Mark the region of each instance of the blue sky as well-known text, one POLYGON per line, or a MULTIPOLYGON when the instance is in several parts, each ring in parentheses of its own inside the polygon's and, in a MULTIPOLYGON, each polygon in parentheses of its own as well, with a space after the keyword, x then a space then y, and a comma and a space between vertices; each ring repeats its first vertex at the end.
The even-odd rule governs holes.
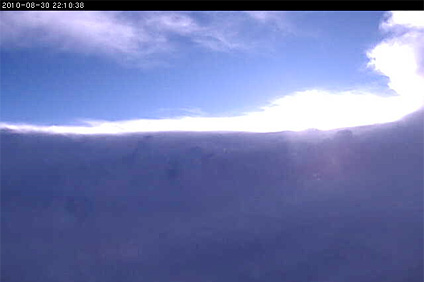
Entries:
POLYGON ((1 126, 19 130, 39 130, 53 132, 99 133, 182 130, 194 131, 215 130, 268 132, 286 130, 301 130, 309 128, 329 129, 393 121, 422 106, 424 91, 423 64, 424 35, 423 12, 141 12, 50 12, 2 12, 0 20, 1 28, 1 126))

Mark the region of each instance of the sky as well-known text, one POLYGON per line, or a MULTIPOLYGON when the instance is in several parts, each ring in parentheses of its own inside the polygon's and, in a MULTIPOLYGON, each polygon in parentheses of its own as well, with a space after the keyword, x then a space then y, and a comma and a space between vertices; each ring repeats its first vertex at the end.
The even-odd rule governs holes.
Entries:
POLYGON ((259 132, 297 131, 313 128, 325 130, 395 121, 424 106, 424 11, 371 12, 251 12, 115 12, 101 11, 79 12, 26 12, 0 12, 1 77, 0 84, 1 120, 0 127, 21 131, 91 134, 162 131, 236 131, 259 132))

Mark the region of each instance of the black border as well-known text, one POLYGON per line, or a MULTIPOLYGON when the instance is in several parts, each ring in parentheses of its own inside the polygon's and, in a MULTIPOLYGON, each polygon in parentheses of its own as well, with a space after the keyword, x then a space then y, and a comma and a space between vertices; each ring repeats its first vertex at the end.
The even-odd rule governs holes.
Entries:
POLYGON ((243 0, 235 1, 161 1, 163 0, 149 1, 86 1, 82 0, 66 1, 2 1, 0 9, 4 11, 9 10, 35 10, 39 11, 43 10, 102 11, 191 11, 195 10, 202 11, 225 11, 248 10, 275 10, 298 11, 308 10, 309 11, 378 11, 401 10, 424 10, 424 1, 410 0, 370 0, 372 1, 360 0, 356 1, 350 0, 331 0, 327 1, 313 0, 290 0, 256 1, 243 0), (54 3, 54 2, 69 3, 84 2, 84 9, 71 9, 63 7, 60 9, 54 9, 52 4, 49 9, 33 8, 26 8, 22 3, 37 3, 45 2, 54 3), (21 9, 3 9, 3 2, 21 2, 21 9))

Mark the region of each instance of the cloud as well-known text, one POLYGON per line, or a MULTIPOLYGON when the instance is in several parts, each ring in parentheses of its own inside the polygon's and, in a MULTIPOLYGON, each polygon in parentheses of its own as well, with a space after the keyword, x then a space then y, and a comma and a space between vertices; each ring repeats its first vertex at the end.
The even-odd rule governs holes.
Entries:
POLYGON ((137 52, 145 44, 153 44, 158 39, 153 38, 142 29, 137 29, 129 23, 122 19, 117 12, 58 12, 54 11, 44 12, 34 11, 36 12, 12 12, 2 13, 1 21, 2 35, 2 45, 11 44, 21 46, 30 46, 34 44, 41 45, 49 45, 61 49, 71 51, 96 52, 129 54, 137 52))
POLYGON ((415 98, 422 100, 424 93, 424 22, 422 19, 424 16, 424 12, 393 12, 389 14, 388 19, 381 24, 382 30, 388 32, 390 37, 379 44, 367 54, 370 59, 369 66, 373 68, 378 72, 389 78, 389 87, 395 91, 398 95, 407 96, 412 99, 415 98))
MULTIPOLYGON (((139 132, 150 131, 237 131, 260 132, 275 132, 287 130, 302 130, 310 128, 325 130, 389 122, 395 121, 420 108, 424 105, 424 77, 423 73, 424 63, 424 27, 422 21, 424 12, 390 12, 381 25, 381 29, 387 34, 387 38, 378 44, 367 53, 369 60, 369 67, 389 79, 389 87, 393 90, 394 94, 390 96, 381 95, 364 91, 360 89, 335 93, 328 91, 315 89, 294 93, 275 100, 256 111, 233 117, 185 117, 173 119, 150 120, 146 119, 114 122, 102 121, 87 121, 81 126, 43 126, 0 124, 0 127, 23 131, 38 131, 56 133, 75 133, 86 134, 139 132)), ((196 33, 200 27, 187 19, 183 18, 175 18, 170 20, 159 20, 181 33, 196 33), (179 24, 168 23, 176 20, 179 24)))
POLYGON ((408 32, 415 29, 420 29, 424 28, 424 23, 423 12, 395 11, 397 12, 391 12, 387 14, 388 18, 384 21, 382 23, 380 27, 385 30, 391 31, 395 28, 405 28, 409 29, 408 32))
POLYGON ((337 93, 315 90, 310 90, 293 94, 276 100, 257 111, 234 117, 187 117, 163 119, 145 119, 111 122, 107 121, 91 120, 84 121, 85 125, 77 126, 45 126, 19 125, 0 123, 0 127, 23 132, 36 131, 50 133, 103 134, 112 134, 142 132, 185 131, 230 131, 253 132, 277 132, 286 130, 299 131, 311 128, 326 130, 396 121, 405 115, 417 109, 417 104, 410 100, 399 96, 389 97, 383 97, 368 93, 357 93, 353 92, 337 93))
MULTIPOLYGON (((248 16, 244 13, 238 12, 227 13, 223 12, 119 12, 93 11, 74 12, 62 11, 53 11, 45 12, 41 11, 19 12, 3 12, 0 17, 1 37, 1 46, 18 47, 24 47, 41 46, 55 48, 63 51, 102 55, 113 55, 116 59, 125 60, 142 61, 153 60, 153 55, 161 55, 179 50, 180 39, 186 39, 192 46, 214 51, 223 51, 246 50, 248 46, 252 45, 252 40, 242 39, 247 32, 243 30, 243 24, 247 21, 255 21, 253 17, 248 16)), ((270 25, 277 22, 270 21, 270 25)))
POLYGON ((294 32, 294 28, 291 24, 291 22, 287 20, 289 18, 287 17, 288 13, 287 12, 277 11, 246 11, 245 13, 254 20, 258 23, 265 25, 270 25, 281 32, 281 31, 286 32, 294 32))

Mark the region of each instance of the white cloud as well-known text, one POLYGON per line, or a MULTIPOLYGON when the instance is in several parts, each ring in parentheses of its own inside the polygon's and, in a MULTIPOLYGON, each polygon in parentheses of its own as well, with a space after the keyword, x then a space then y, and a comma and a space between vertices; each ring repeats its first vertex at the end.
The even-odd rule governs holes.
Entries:
POLYGON ((424 59, 424 23, 422 18, 424 18, 424 12, 392 12, 387 20, 383 22, 381 26, 386 32, 393 33, 393 35, 378 45, 367 54, 370 59, 369 65, 382 74, 390 78, 389 87, 395 91, 398 95, 407 96, 411 99, 422 99, 424 94, 424 59))
POLYGON ((274 26, 274 28, 279 29, 279 31, 289 32, 293 32, 293 26, 291 26, 291 24, 287 19, 288 12, 276 11, 246 11, 245 13, 250 17, 259 23, 274 26))
POLYGON ((0 22, 2 46, 25 47, 40 46, 51 47, 70 52, 79 52, 91 54, 105 54, 112 55, 119 59, 134 60, 152 59, 151 55, 157 55, 176 50, 179 42, 175 35, 185 38, 193 47, 197 46, 211 50, 221 51, 244 50, 253 43, 249 40, 243 40, 242 21, 248 19, 255 21, 241 12, 226 13, 222 12, 117 12, 95 11, 72 12, 66 11, 40 11, 22 12, 1 12, 0 22))
POLYGON ((95 52, 118 53, 130 54, 137 52, 142 45, 148 42, 150 45, 155 39, 141 29, 137 29, 133 26, 125 21, 115 12, 58 12, 54 11, 44 12, 35 11, 33 12, 12 12, 2 13, 1 21, 2 35, 2 45, 9 44, 24 46, 31 46, 32 44, 47 45, 51 45, 58 48, 71 51, 95 52))
POLYGON ((172 32, 183 35, 187 35, 199 32, 201 28, 197 22, 191 17, 187 13, 166 12, 168 13, 160 12, 152 12, 145 15, 145 24, 151 29, 157 32, 172 32))
POLYGON ((388 19, 382 22, 381 27, 382 29, 391 30, 395 28, 403 27, 413 29, 417 28, 420 29, 424 28, 424 21, 423 12, 419 11, 398 11, 394 12, 388 13, 388 19))
MULTIPOLYGON (((424 77, 422 72, 423 68, 424 44, 424 27, 421 20, 424 16, 424 12, 391 12, 381 26, 388 34, 388 38, 380 43, 368 52, 369 66, 379 73, 389 78, 389 87, 396 93, 389 97, 359 90, 337 93, 321 90, 311 90, 295 93, 276 100, 257 111, 234 117, 186 117, 175 119, 147 120, 135 120, 114 122, 100 121, 88 121, 86 126, 41 126, 0 124, 1 127, 23 131, 39 131, 57 133, 79 133, 83 134, 114 133, 153 131, 232 131, 273 132, 287 130, 302 130, 310 128, 315 128, 324 130, 380 123, 395 121, 418 109, 424 105, 424 77)), ((179 18, 181 29, 196 30, 196 26, 179 18)))
POLYGON ((274 19, 275 15, 275 12, 259 11, 246 11, 247 15, 248 15, 254 19, 261 22, 266 22, 270 20, 274 19))
POLYGON ((332 93, 324 91, 310 90, 284 97, 275 101, 270 105, 263 107, 261 110, 234 117, 188 117, 164 119, 144 119, 113 122, 103 121, 86 121, 84 126, 42 126, 3 124, 0 123, 0 127, 21 131, 35 131, 55 133, 100 134, 110 134, 140 132, 183 131, 234 131, 257 132, 275 132, 287 130, 298 131, 314 128, 322 130, 350 127, 395 121, 407 114, 417 109, 417 105, 414 101, 400 96, 384 97, 368 93, 356 93, 352 92, 338 93, 332 93))

